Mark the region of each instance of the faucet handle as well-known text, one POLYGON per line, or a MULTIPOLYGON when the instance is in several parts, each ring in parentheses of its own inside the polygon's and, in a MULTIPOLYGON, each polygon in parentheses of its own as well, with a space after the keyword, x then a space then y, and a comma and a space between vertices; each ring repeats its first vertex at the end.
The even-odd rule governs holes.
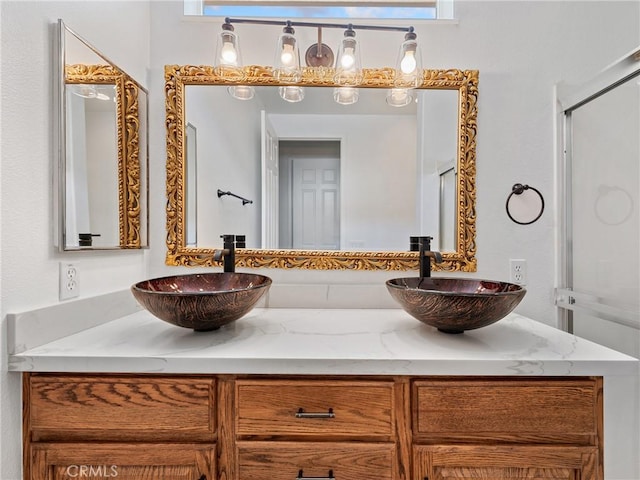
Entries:
POLYGON ((419 251, 421 245, 424 245, 425 249, 430 250, 430 241, 434 238, 430 236, 410 236, 410 251, 419 251))

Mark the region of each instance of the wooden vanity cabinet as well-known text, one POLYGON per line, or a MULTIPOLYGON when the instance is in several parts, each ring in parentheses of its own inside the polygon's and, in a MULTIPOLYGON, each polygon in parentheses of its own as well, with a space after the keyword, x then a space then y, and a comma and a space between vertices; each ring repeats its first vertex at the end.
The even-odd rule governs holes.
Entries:
POLYGON ((298 480, 309 479, 361 480, 375 478, 386 480, 524 480, 603 480, 602 377, 361 377, 193 375, 60 375, 24 373, 24 479, 43 480, 82 478, 189 480, 298 480))
POLYGON ((602 443, 602 378, 547 379, 491 378, 480 379, 451 377, 415 380, 412 386, 412 407, 414 479, 418 480, 477 479, 603 480, 602 443))

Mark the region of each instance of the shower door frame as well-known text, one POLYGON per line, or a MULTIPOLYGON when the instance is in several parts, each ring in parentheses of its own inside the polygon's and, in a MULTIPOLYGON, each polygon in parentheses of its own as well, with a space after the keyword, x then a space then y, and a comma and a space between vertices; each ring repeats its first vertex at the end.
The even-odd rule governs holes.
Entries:
POLYGON ((572 113, 578 108, 603 95, 635 77, 640 77, 640 46, 639 46, 603 70, 590 80, 579 86, 556 85, 555 91, 557 154, 557 207, 556 211, 558 228, 557 239, 558 250, 557 259, 557 287, 555 291, 555 303, 558 307, 558 328, 573 334, 573 312, 577 310, 601 318, 634 328, 640 328, 635 313, 601 304, 585 295, 573 291, 574 282, 573 275, 573 235, 572 226, 573 222, 572 155, 572 113))

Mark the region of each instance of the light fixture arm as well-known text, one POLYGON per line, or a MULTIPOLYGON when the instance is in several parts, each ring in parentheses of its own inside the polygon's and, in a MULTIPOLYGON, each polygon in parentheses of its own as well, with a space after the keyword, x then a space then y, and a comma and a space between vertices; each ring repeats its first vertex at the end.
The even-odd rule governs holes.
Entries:
POLYGON ((227 17, 224 22, 228 24, 239 23, 266 25, 292 26, 309 27, 334 28, 345 29, 352 29, 390 31, 414 32, 414 26, 391 26, 369 25, 341 24, 336 23, 314 22, 308 22, 285 20, 271 20, 259 19, 237 18, 231 18, 227 17))

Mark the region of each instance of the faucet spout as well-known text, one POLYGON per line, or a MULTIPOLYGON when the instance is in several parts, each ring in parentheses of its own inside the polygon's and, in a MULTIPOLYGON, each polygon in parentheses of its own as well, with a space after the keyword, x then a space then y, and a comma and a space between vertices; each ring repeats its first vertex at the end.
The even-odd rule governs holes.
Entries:
POLYGON ((228 255, 230 253, 229 249, 215 249, 214 252, 214 259, 217 263, 218 262, 222 260, 224 256, 228 255))
POLYGON ((437 251, 431 251, 424 254, 427 256, 433 258, 434 263, 442 263, 443 259, 441 253, 437 251))

